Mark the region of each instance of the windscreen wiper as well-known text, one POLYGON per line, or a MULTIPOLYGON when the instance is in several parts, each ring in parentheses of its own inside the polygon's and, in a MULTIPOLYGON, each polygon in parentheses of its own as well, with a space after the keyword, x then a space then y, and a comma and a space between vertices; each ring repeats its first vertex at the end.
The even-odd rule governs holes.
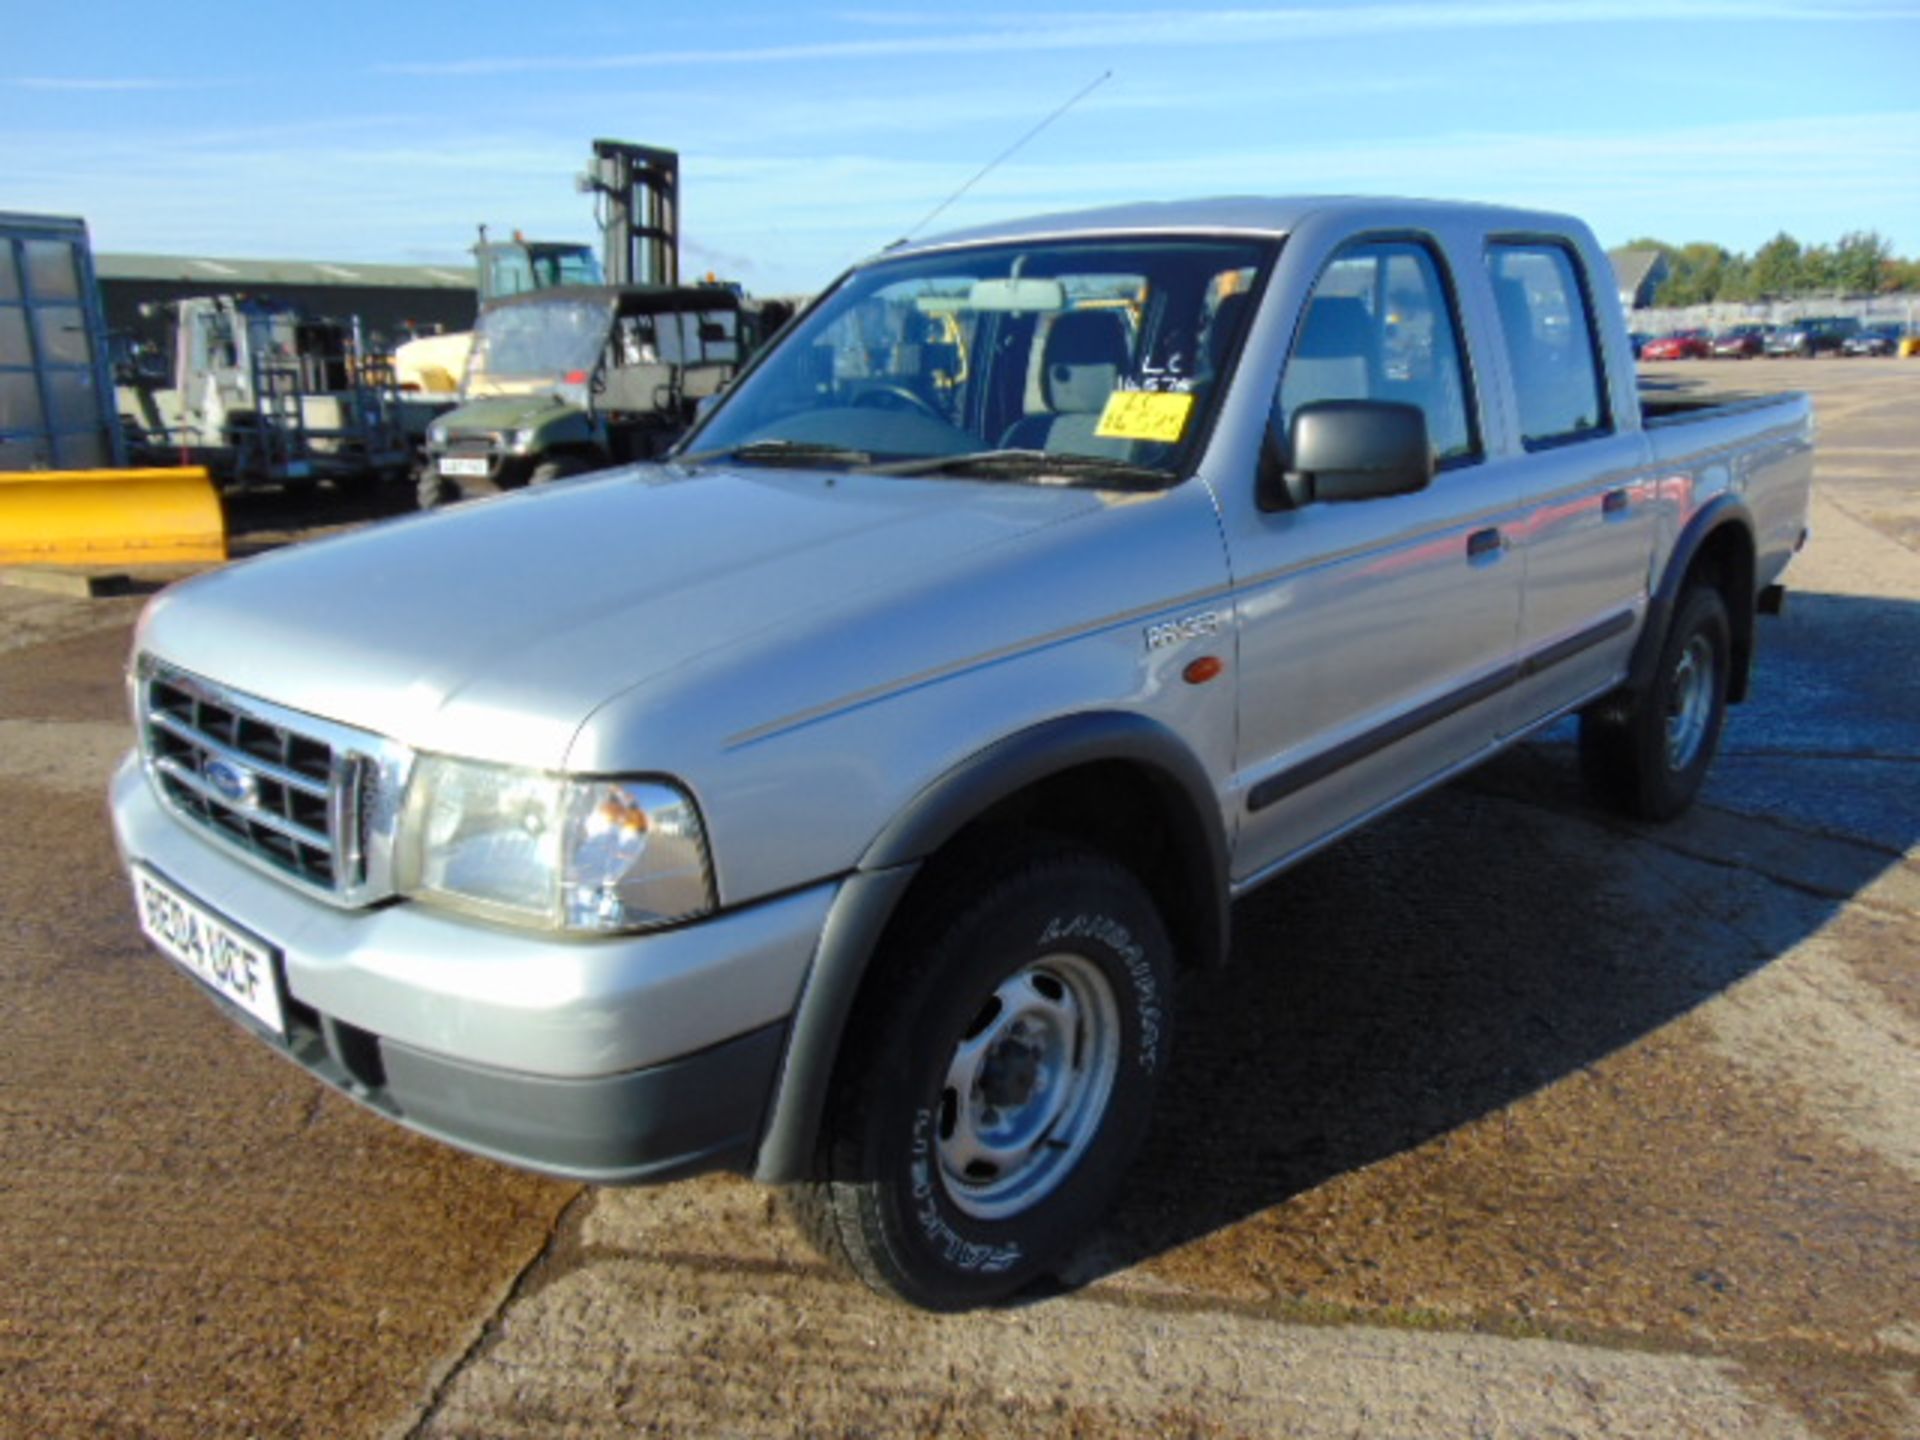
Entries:
POLYGON ((873 457, 869 452, 826 443, 772 439, 666 457, 671 464, 698 464, 724 460, 749 463, 804 465, 869 465, 873 457))
POLYGON ((1175 477, 1170 470, 1105 457, 1027 448, 1003 448, 943 456, 928 457, 872 466, 869 473, 886 476, 914 476, 940 473, 1012 478, 1054 478, 1064 482, 1149 488, 1163 486, 1175 477))

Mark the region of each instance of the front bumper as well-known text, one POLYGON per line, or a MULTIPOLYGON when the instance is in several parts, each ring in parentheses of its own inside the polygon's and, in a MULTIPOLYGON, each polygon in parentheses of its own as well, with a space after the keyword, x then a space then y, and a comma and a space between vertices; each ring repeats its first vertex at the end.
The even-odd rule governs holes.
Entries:
POLYGON ((518 481, 529 467, 525 452, 500 439, 455 438, 443 449, 428 449, 425 461, 443 481, 480 491, 509 488, 518 481), (452 460, 463 473, 448 473, 441 462, 452 460), (469 473, 479 464, 485 467, 481 473, 469 473))
POLYGON ((215 1003, 310 1073, 402 1124, 472 1151, 553 1174, 610 1183, 658 1179, 706 1168, 745 1167, 752 1157, 783 1052, 785 1030, 838 886, 828 883, 676 929, 640 936, 567 940, 483 925, 406 902, 346 911, 316 900, 230 856, 161 807, 135 755, 115 774, 109 798, 123 859, 142 864, 273 947, 280 960, 289 1016, 287 1037, 272 1035, 223 999, 215 1003))

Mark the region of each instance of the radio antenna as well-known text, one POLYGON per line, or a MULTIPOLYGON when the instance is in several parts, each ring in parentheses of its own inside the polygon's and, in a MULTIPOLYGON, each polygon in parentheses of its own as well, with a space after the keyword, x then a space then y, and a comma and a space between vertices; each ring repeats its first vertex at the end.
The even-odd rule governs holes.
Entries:
POLYGON ((1112 76, 1111 69, 1102 73, 1038 123, 1009 147, 998 155, 942 202, 894 244, 903 244, 917 234, 996 168, 1013 155, 1112 76))

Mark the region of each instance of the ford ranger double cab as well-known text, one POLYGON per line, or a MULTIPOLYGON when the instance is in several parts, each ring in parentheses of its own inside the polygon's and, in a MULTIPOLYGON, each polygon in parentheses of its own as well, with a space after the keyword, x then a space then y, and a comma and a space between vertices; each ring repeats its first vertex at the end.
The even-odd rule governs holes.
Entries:
POLYGON ((1607 260, 1584 225, 1553 214, 1434 202, 1233 199, 1052 215, 897 246, 844 274, 734 381, 665 460, 399 521, 230 566, 156 596, 137 630, 129 677, 139 743, 112 781, 112 813, 145 933, 256 1036, 324 1082, 400 1123, 485 1156, 596 1183, 642 1182, 726 1167, 784 1187, 808 1233, 875 1286, 929 1308, 1001 1298, 1051 1270, 1121 1186, 1173 1046, 1176 975, 1227 956, 1232 901, 1354 829, 1561 717, 1578 714, 1583 769, 1607 802, 1657 821, 1695 799, 1806 524, 1813 420, 1804 395, 1643 407, 1607 260))

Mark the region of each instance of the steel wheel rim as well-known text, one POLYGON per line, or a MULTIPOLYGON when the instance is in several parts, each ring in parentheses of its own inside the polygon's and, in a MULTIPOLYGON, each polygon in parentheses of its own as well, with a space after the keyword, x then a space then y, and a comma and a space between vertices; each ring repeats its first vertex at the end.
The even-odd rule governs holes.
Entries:
POLYGON ((1679 772, 1688 768, 1698 756, 1707 732, 1712 711, 1714 687, 1714 651, 1710 640, 1704 634, 1691 637, 1678 660, 1669 691, 1666 726, 1666 750, 1669 769, 1679 772))
POLYGON ((1083 956, 1056 953, 1022 967, 1001 981, 985 1000, 950 1055, 942 1083, 936 1149, 946 1193, 957 1209, 978 1220, 999 1220, 1023 1212, 1052 1194, 1074 1170, 1100 1129, 1119 1068, 1121 1030, 1118 997, 1103 971, 1083 956))

